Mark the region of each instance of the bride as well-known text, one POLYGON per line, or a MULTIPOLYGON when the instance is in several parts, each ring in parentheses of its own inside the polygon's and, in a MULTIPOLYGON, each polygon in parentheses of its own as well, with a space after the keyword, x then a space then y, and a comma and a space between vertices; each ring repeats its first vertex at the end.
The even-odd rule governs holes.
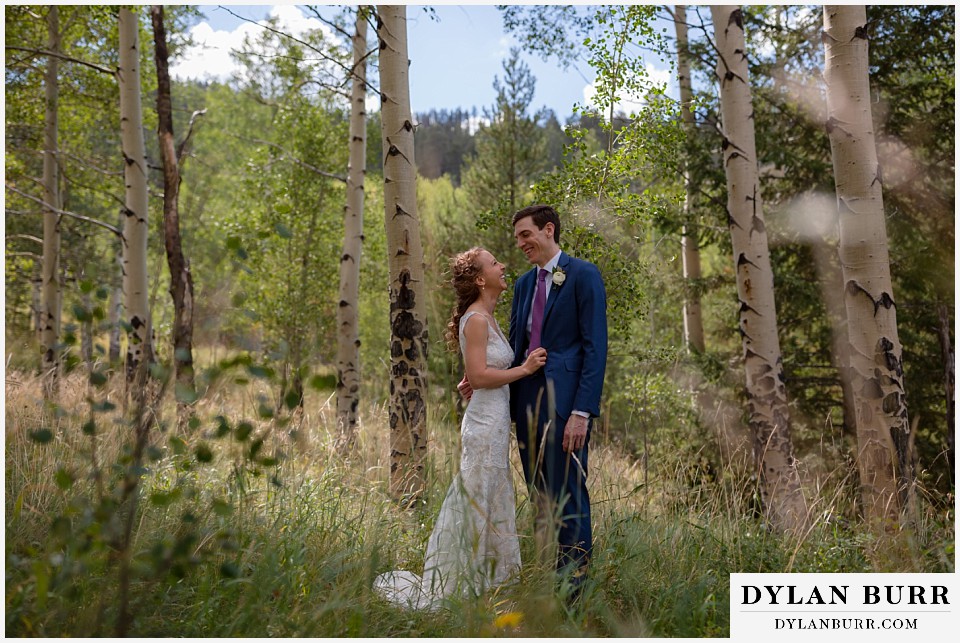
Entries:
POLYGON ((498 298, 507 288, 504 265, 485 249, 473 248, 456 256, 451 263, 452 281, 457 300, 446 335, 452 349, 458 346, 464 359, 466 375, 474 390, 462 421, 460 470, 449 487, 427 545, 423 577, 408 571, 395 571, 379 574, 373 588, 390 602, 413 609, 435 609, 443 599, 451 596, 478 595, 511 579, 520 569, 519 541, 516 530, 515 497, 509 461, 510 434, 509 383, 536 372, 546 362, 546 351, 541 348, 532 351, 521 366, 510 368, 514 354, 493 315, 498 298))

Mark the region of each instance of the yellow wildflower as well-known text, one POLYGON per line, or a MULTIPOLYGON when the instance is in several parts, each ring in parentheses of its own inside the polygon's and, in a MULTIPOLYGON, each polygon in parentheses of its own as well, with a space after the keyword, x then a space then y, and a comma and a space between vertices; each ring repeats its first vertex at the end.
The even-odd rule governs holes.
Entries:
POLYGON ((507 612, 497 616, 494 622, 495 627, 500 628, 514 628, 520 625, 524 615, 520 612, 513 611, 515 612, 507 612))

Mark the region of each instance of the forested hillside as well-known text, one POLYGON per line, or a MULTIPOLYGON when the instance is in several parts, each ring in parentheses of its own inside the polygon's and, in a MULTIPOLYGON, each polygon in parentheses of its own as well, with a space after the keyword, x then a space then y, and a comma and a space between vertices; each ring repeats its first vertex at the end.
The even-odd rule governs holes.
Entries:
MULTIPOLYGON (((228 82, 177 81, 168 75, 199 15, 196 7, 5 5, 5 327, 6 633, 13 636, 729 636, 727 576, 732 572, 954 572, 955 470, 955 8, 941 5, 868 6, 863 15, 832 6, 502 6, 504 30, 519 42, 488 82, 498 96, 493 104, 409 114, 404 7, 308 8, 326 27, 295 38, 267 20, 235 55, 244 70, 228 82), (609 352, 601 415, 592 428, 591 479, 597 551, 581 610, 569 610, 551 591, 550 571, 524 538, 521 581, 439 613, 406 614, 380 603, 369 586, 380 571, 417 566, 457 462, 462 360, 443 340, 453 304, 449 259, 472 246, 483 246, 505 265, 510 286, 530 267, 513 238, 512 214, 533 203, 550 203, 561 213, 563 250, 597 264, 607 285, 609 352), (597 78, 594 105, 571 105, 569 117, 535 104, 531 58, 587 68, 597 78), (655 85, 646 66, 650 55, 671 68, 678 91, 655 85), (639 111, 621 111, 624 96, 643 97, 639 111)), ((519 529, 532 532, 533 516, 516 459, 519 529)), ((495 312, 502 328, 509 328, 510 289, 495 312)))

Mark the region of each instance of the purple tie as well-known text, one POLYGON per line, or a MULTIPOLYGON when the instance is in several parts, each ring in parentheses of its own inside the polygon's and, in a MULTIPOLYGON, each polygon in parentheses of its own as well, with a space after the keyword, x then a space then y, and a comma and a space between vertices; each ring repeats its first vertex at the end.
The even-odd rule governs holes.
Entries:
POLYGON ((534 299, 530 335, 529 351, 532 351, 541 346, 541 335, 546 299, 546 291, 545 280, 550 271, 539 269, 537 286, 534 299))

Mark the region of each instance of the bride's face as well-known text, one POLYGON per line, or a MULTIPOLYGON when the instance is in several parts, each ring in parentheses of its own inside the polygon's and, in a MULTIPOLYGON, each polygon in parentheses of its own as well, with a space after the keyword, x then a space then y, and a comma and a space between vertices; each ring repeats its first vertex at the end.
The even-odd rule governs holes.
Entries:
POLYGON ((488 251, 484 250, 479 255, 479 260, 481 264, 481 272, 477 281, 487 289, 493 288, 495 293, 499 294, 507 289, 507 285, 505 277, 505 266, 501 263, 488 251))

